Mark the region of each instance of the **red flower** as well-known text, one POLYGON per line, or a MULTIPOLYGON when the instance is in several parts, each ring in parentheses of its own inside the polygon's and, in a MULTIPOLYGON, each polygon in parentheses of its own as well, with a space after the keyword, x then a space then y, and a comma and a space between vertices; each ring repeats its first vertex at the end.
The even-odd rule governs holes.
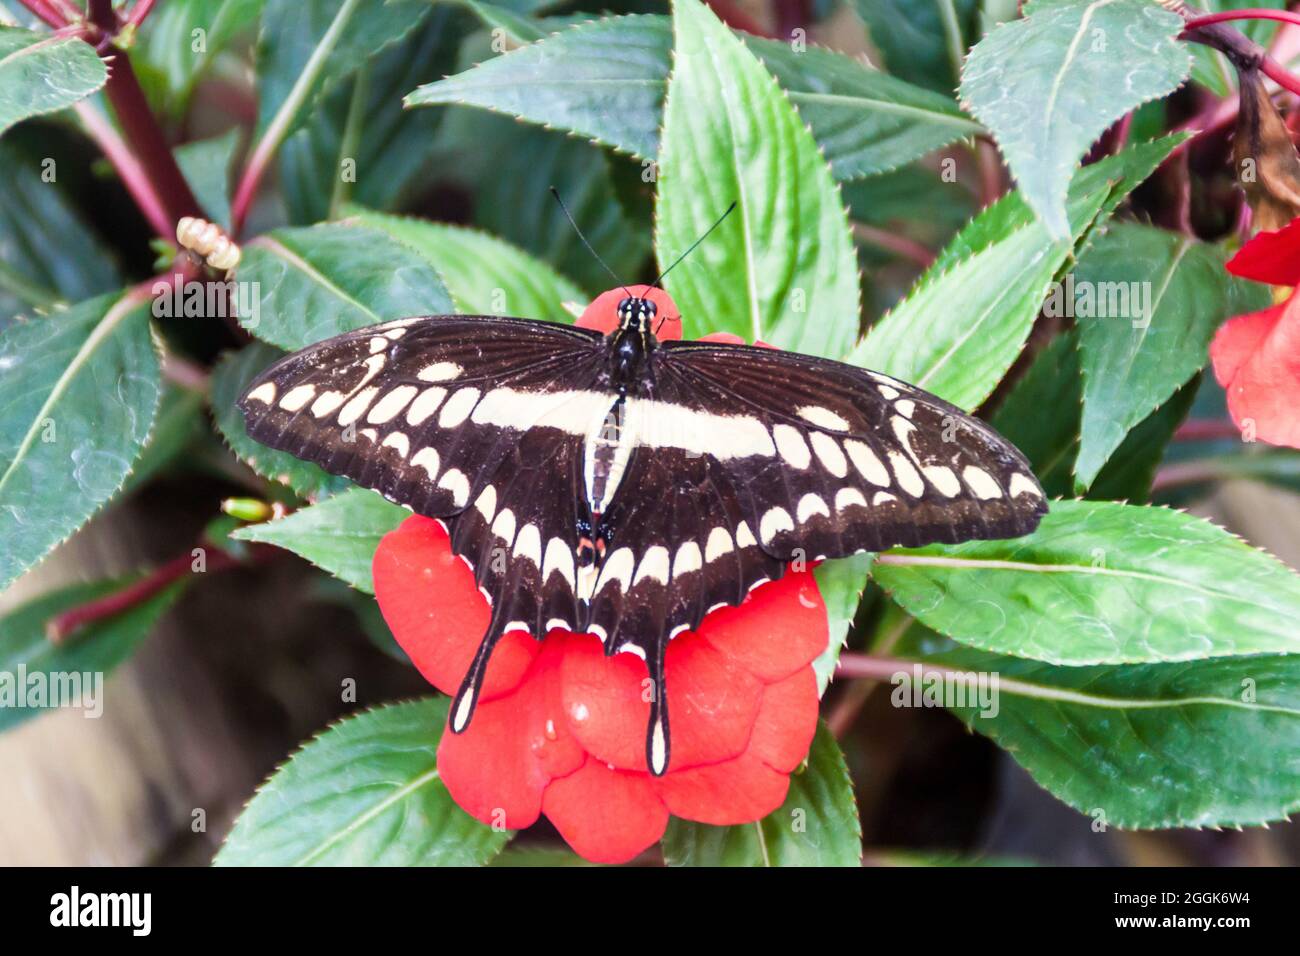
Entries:
MULTIPOLYGON (((1273 444, 1300 447, 1300 311, 1300 295, 1293 291, 1286 301, 1262 311, 1233 317, 1219 329, 1210 347, 1216 378, 1226 390, 1229 411, 1235 424, 1244 431, 1252 430, 1257 439, 1273 444)), ((1300 218, 1280 230, 1261 232, 1243 246, 1227 265, 1229 271, 1241 277, 1281 286, 1300 286, 1300 218)))
MULTIPOLYGON (((444 733, 437 758, 441 777, 456 802, 479 821, 512 829, 530 826, 544 813, 574 850, 590 861, 616 863, 631 859, 660 840, 670 815, 717 825, 747 823, 764 817, 784 802, 790 774, 807 754, 816 726, 819 694, 811 662, 829 643, 825 609, 811 571, 801 571, 755 589, 740 607, 714 610, 695 632, 681 634, 670 643, 664 668, 672 702, 672 763, 664 777, 652 777, 645 762, 644 733, 649 714, 645 662, 627 653, 606 657, 597 637, 555 630, 540 641, 519 632, 505 634, 491 658, 475 717, 463 734, 444 733)), ((489 609, 467 566, 452 554, 446 532, 437 521, 413 515, 381 541, 373 562, 376 598, 394 635, 425 678, 447 694, 456 692, 488 622, 489 609)), ((599 296, 579 324, 605 329, 622 289, 599 296)), ((678 338, 675 305, 657 289, 652 291, 665 322, 659 337, 678 338)))

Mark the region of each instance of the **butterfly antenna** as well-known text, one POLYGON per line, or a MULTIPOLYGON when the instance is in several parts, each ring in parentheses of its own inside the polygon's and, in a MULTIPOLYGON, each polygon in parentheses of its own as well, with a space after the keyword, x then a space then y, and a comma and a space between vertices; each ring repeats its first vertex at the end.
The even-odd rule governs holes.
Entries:
POLYGON ((662 279, 674 268, 679 264, 719 226, 735 208, 737 204, 734 200, 724 212, 697 240, 654 280, 651 287, 659 287, 662 279))
POLYGON ((629 297, 633 297, 624 284, 617 275, 600 256, 587 239, 564 203, 556 187, 552 185, 549 190, 559 205, 565 216, 582 242, 601 266, 611 275, 617 285, 623 288, 629 297))

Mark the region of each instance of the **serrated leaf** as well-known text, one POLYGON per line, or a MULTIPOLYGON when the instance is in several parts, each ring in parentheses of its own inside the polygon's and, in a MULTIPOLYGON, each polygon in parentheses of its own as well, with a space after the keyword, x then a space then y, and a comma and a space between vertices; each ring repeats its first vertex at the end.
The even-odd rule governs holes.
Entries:
POLYGON ((1049 792, 1099 823, 1128 828, 1187 827, 1251 825, 1285 818, 1300 805, 1300 655, 1261 655, 1175 663, 1116 666, 1062 667, 962 648, 916 625, 896 650, 900 657, 963 673, 997 675, 996 711, 952 708, 971 728, 995 740, 1049 792))
POLYGON ((285 141, 279 152, 280 185, 292 223, 311 223, 334 217, 340 201, 346 197, 378 210, 395 208, 424 185, 422 176, 434 165, 429 146, 441 122, 443 111, 404 111, 400 98, 415 85, 443 76, 462 36, 463 17, 450 5, 438 4, 416 29, 378 54, 350 81, 338 83, 294 134, 285 141), (344 179, 344 160, 350 160, 354 183, 344 179), (355 128, 349 131, 348 121, 355 108, 355 128))
POLYGON ((1166 450, 1177 428, 1186 418, 1200 383, 1200 377, 1194 377, 1158 408, 1131 430, 1109 459, 1088 490, 1087 498, 1100 500, 1107 499, 1138 503, 1148 500, 1155 475, 1166 450))
POLYGON ((117 496, 127 496, 174 463, 193 445, 210 436, 210 429, 203 408, 205 397, 201 392, 170 384, 165 384, 154 426, 146 444, 133 466, 131 473, 117 496))
POLYGON ((977 37, 975 15, 982 5, 976 0, 853 0, 852 6, 867 27, 872 45, 880 54, 886 69, 905 80, 947 93, 955 89, 970 38, 977 37))
POLYGON ((259 138, 272 127, 281 138, 305 120, 317 98, 339 81, 352 74, 378 52, 401 39, 429 13, 430 5, 420 0, 265 0, 257 49, 259 106, 257 131, 259 138))
POLYGON ((511 834, 481 824, 457 807, 438 776, 436 749, 446 722, 447 699, 436 698, 384 706, 344 719, 307 743, 261 787, 235 824, 213 864, 220 866, 454 866, 483 865, 504 847, 511 834))
POLYGON ((520 124, 507 117, 456 107, 440 129, 440 141, 450 146, 449 168, 475 193, 473 224, 553 265, 592 295, 615 284, 606 269, 592 256, 558 205, 548 196, 548 187, 555 186, 585 236, 617 276, 633 275, 643 271, 650 252, 650 211, 647 193, 643 211, 626 202, 617 187, 616 170, 635 175, 639 187, 641 171, 598 147, 554 131, 520 124), (480 162, 483 155, 493 156, 492 163, 480 162))
POLYGON ((1069 305, 1077 319, 1084 389, 1080 447, 1075 465, 1076 491, 1085 491, 1128 432, 1166 401, 1205 364, 1209 342, 1218 326, 1229 316, 1267 307, 1267 287, 1235 279, 1224 270, 1225 253, 1220 249, 1168 231, 1136 223, 1115 224, 1089 248, 1074 271, 1073 284, 1063 287, 1057 305, 1069 305))
POLYGON ((325 224, 312 227, 274 230, 245 245, 239 271, 240 281, 258 291, 257 308, 240 315, 241 324, 260 339, 288 350, 297 350, 325 338, 392 319, 452 312, 452 301, 436 272, 421 255, 380 230, 353 225, 325 224))
MULTIPOLYGON (((668 17, 633 15, 580 24, 479 65, 463 73, 418 88, 406 97, 408 107, 457 103, 508 113, 530 122, 569 130, 638 157, 652 159, 657 156, 672 43, 671 23, 668 17)), ((797 52, 783 42, 739 34, 744 43, 776 77, 823 150, 838 179, 850 179, 894 168, 982 129, 962 113, 952 99, 898 80, 839 53, 811 46, 797 52)))
MULTIPOLYGON (((1193 58, 1191 78, 1219 97, 1231 96, 1237 87, 1236 70, 1220 51, 1199 43, 1189 43, 1189 48, 1193 58)), ((1199 0, 1195 5, 1198 15, 1251 8, 1286 9, 1286 0, 1199 0)), ((1242 33, 1246 38, 1267 48, 1279 25, 1276 21, 1262 19, 1241 19, 1230 24, 1232 28, 1242 33)))
POLYGON ((159 361, 150 335, 148 307, 132 297, 113 294, 87 300, 64 312, 11 326, 0 335, 0 590, 74 532, 122 486, 151 429, 161 393, 159 361))
POLYGON ((232 161, 240 140, 240 129, 233 127, 226 132, 213 137, 184 144, 174 149, 175 157, 183 175, 193 190, 198 201, 210 220, 229 227, 230 223, 230 182, 232 161))
POLYGON ((680 310, 685 338, 695 338, 712 331, 730 332, 808 354, 840 357, 856 337, 860 304, 855 255, 839 191, 811 135, 772 78, 742 44, 699 0, 677 0, 674 7, 675 65, 667 99, 656 214, 656 253, 664 269, 699 238, 735 200, 738 208, 692 255, 692 260, 667 275, 664 283, 680 310))
POLYGON ((1300 577, 1270 555, 1253 548, 1208 521, 1172 510, 1107 502, 1056 501, 1034 534, 1017 539, 898 550, 877 556, 872 575, 904 609, 930 627, 965 644, 1000 653, 1067 665, 1176 661, 1218 656, 1300 651, 1300 577))
POLYGON ((0 25, 0 135, 16 123, 30 117, 67 108, 103 87, 108 77, 107 68, 92 46, 78 38, 38 32, 0 25))
POLYGON ((0 166, 6 171, 6 188, 0 191, 0 329, 19 313, 29 313, 35 308, 49 309, 58 302, 76 302, 119 286, 119 278, 113 257, 58 184, 43 182, 35 165, 5 141, 0 144, 0 166))
MULTIPOLYGON (((163 613, 172 605, 190 579, 186 578, 123 610, 118 614, 84 625, 57 647, 46 638, 45 625, 54 616, 127 587, 132 581, 102 581, 78 584, 50 592, 10 610, 0 620, 0 733, 48 710, 49 695, 44 698, 47 704, 38 706, 32 694, 40 686, 46 695, 82 688, 86 717, 99 716, 103 708, 102 685, 95 687, 96 674, 100 680, 126 659, 153 628, 163 613)), ((61 706, 72 704, 66 699, 61 706)))
POLYGON ((374 591, 371 565, 375 551, 382 537, 402 523, 411 513, 370 490, 355 488, 340 493, 315 505, 303 508, 275 521, 247 526, 231 535, 236 539, 274 545, 293 552, 368 594, 374 591))
MULTIPOLYGON (((993 391, 1023 347, 1051 283, 1074 248, 1071 239, 1052 241, 1043 226, 1035 222, 984 248, 945 272, 927 271, 911 295, 880 320, 848 357, 850 362, 885 373, 921 387, 964 409, 974 409, 993 391)), ((1097 192, 1076 224, 1077 234, 1101 211, 1106 193, 1097 192)))
POLYGON ((819 693, 823 695, 834 673, 840 652, 849 634, 865 587, 869 579, 870 568, 875 556, 872 552, 843 559, 824 562, 814 569, 814 576, 827 610, 829 638, 828 648, 812 663, 817 676, 819 693))
POLYGON ((1176 38, 1183 28, 1183 18, 1146 0, 1039 0, 1026 6, 1024 18, 995 27, 970 53, 963 69, 960 91, 963 104, 991 131, 1023 194, 1054 237, 1063 238, 1070 232, 1064 204, 1067 188, 1076 167, 1093 141, 1130 109, 1175 90, 1190 73, 1190 56, 1176 38))
POLYGON ((235 403, 256 375, 285 354, 281 351, 261 343, 252 343, 245 347, 222 357, 212 371, 211 398, 213 418, 223 438, 237 457, 260 475, 286 485, 299 495, 311 499, 325 498, 353 487, 348 479, 327 473, 318 466, 282 451, 272 449, 248 437, 243 417, 235 403))
POLYGON ((568 323, 573 319, 562 303, 586 300, 586 295, 577 285, 562 276, 550 266, 511 244, 480 230, 349 207, 347 220, 380 229, 418 251, 432 264, 446 284, 458 311, 468 314, 503 314, 568 323))
POLYGON ((990 420, 995 429, 1024 454, 1049 498, 1069 495, 1072 488, 1072 466, 1077 452, 1082 387, 1075 329, 1058 336, 1040 352, 1011 389, 990 420))
POLYGON ((677 819, 671 819, 661 845, 669 866, 859 866, 862 853, 860 824, 852 785, 839 747, 825 723, 820 723, 805 767, 791 776, 790 789, 784 804, 763 820, 750 824, 725 827, 701 824, 677 819))

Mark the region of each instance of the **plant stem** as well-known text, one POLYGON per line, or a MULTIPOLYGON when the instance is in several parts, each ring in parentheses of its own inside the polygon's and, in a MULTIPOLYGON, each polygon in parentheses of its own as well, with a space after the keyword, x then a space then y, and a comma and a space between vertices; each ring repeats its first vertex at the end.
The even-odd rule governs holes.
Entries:
POLYGON ((68 24, 67 20, 44 0, 21 0, 22 4, 35 15, 49 25, 57 29, 64 27, 68 24))
MULTIPOLYGON (((48 621, 45 630, 47 640, 56 646, 63 644, 73 633, 93 623, 114 617, 138 605, 173 583, 192 573, 193 556, 189 551, 165 563, 143 578, 119 591, 62 612, 48 621)), ((239 563, 225 550, 208 546, 205 571, 219 571, 234 566, 239 563)))
POLYGON ((89 134, 95 141, 117 172, 123 183, 152 228, 161 235, 170 237, 175 227, 175 220, 169 220, 165 205, 136 157, 118 135, 111 123, 88 101, 83 100, 74 107, 89 134))
POLYGON ((173 238, 176 221, 185 216, 202 216, 202 211, 188 183, 181 172, 150 108, 126 53, 114 46, 109 46, 110 76, 105 91, 131 150, 157 197, 167 221, 159 234, 166 238, 173 238))
POLYGON ((1186 29, 1194 29, 1218 23, 1238 20, 1257 19, 1267 19, 1300 25, 1300 14, 1286 10, 1263 8, 1246 8, 1212 13, 1200 14, 1187 21, 1186 29))
POLYGON ((355 155, 360 138, 369 88, 369 65, 363 65, 357 72, 337 158, 335 173, 336 177, 333 187, 329 207, 328 216, 331 220, 337 219, 342 205, 350 199, 352 183, 344 178, 342 165, 349 158, 355 159, 355 155))
POLYGON ((334 48, 358 5, 360 0, 345 0, 328 29, 315 48, 285 100, 268 125, 247 161, 236 190, 231 209, 231 232, 236 239, 242 231, 249 210, 266 171, 302 107, 312 92, 334 48))
POLYGON ((1200 441, 1230 439, 1235 440, 1241 440, 1241 432, 1231 421, 1224 419, 1189 419, 1178 426, 1173 436, 1173 441, 1200 441))
POLYGON ((1293 23, 1300 23, 1300 14, 1284 11, 1258 9, 1229 11, 1210 15, 1191 7, 1181 0, 1162 0, 1161 6, 1183 17, 1186 24, 1181 39, 1203 44, 1219 50, 1239 69, 1258 69, 1283 88, 1300 95, 1300 80, 1267 54, 1264 49, 1233 28, 1224 25, 1226 21, 1256 16, 1293 23))
POLYGON ((139 27, 151 11, 156 0, 136 0, 127 19, 127 24, 133 28, 139 27))
POLYGON ((937 254, 920 243, 905 236, 859 222, 853 221, 852 226, 854 238, 860 241, 892 252, 918 264, 923 268, 927 268, 934 260, 937 254))

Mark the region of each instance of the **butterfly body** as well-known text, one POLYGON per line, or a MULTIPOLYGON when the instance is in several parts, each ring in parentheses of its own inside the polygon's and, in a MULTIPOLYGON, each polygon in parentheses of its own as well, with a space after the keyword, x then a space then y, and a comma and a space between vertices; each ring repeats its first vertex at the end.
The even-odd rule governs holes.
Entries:
POLYGON ((655 331, 676 319, 675 306, 662 290, 638 287, 604 293, 587 310, 605 332, 521 319, 455 316, 403 319, 339 336, 288 356, 257 377, 240 401, 251 437, 315 462, 448 526, 452 548, 471 568, 492 605, 491 622, 450 712, 453 732, 468 726, 494 644, 505 633, 521 629, 539 638, 556 628, 600 637, 607 653, 632 652, 645 659, 653 688, 645 754, 651 773, 665 773, 671 752, 663 661, 669 640, 720 606, 741 604, 752 589, 783 575, 788 564, 904 545, 1023 535, 1035 527, 1047 503, 1023 456, 987 426, 930 394, 886 376, 815 357, 740 344, 660 340, 655 331))

